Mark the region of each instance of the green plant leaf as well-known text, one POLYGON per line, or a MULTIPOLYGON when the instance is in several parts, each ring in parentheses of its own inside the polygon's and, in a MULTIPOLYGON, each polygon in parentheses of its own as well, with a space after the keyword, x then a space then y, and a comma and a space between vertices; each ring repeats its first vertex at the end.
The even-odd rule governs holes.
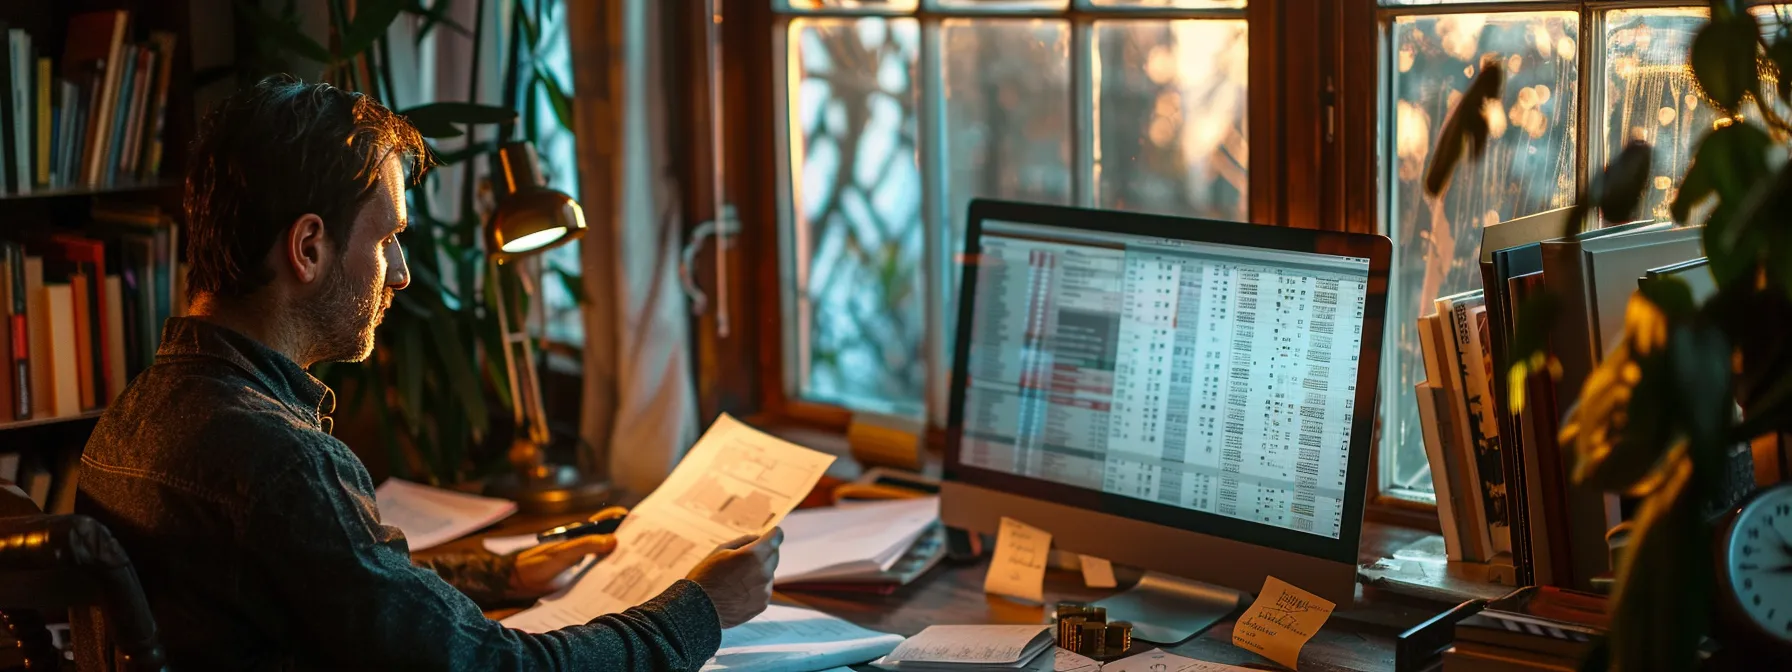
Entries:
POLYGON ((1792 36, 1782 33, 1769 47, 1767 51, 1768 59, 1778 68, 1777 92, 1782 102, 1792 102, 1792 36))
POLYGON ((452 18, 449 13, 452 6, 452 0, 437 0, 432 7, 424 7, 422 0, 409 0, 405 11, 425 18, 424 22, 420 27, 415 39, 418 44, 439 24, 444 25, 466 36, 471 37, 472 32, 452 18))
POLYGON ((400 0, 359 0, 356 5, 356 15, 343 37, 341 45, 342 53, 338 56, 342 60, 348 60, 360 55, 386 34, 391 24, 404 9, 404 3, 400 0))
POLYGON ((1571 447, 1576 460, 1574 476, 1575 483, 1604 490, 1623 490, 1654 469, 1672 442, 1675 394, 1668 359, 1662 351, 1669 334, 1668 318, 1648 300, 1635 295, 1626 308, 1624 338, 1586 378, 1577 401, 1563 422, 1561 444, 1571 447))
POLYGON ((1691 45, 1690 62, 1694 75, 1712 103, 1728 114, 1738 113, 1744 97, 1759 91, 1759 76, 1756 59, 1758 27, 1754 17, 1747 12, 1733 12, 1717 11, 1708 23, 1699 30, 1691 45))
POLYGON ((1594 181, 1591 188, 1593 199, 1605 220, 1609 222, 1628 222, 1634 220, 1637 206, 1650 182, 1653 150, 1649 143, 1639 140, 1633 140, 1625 146, 1594 181))
POLYGON ((549 269, 560 281, 565 289, 573 298, 577 304, 582 306, 587 304, 587 297, 582 282, 582 275, 569 271, 557 265, 550 265, 549 269))
POLYGON ((553 75, 545 70, 545 66, 537 61, 536 68, 536 81, 548 97, 551 106, 560 125, 564 128, 570 130, 574 128, 572 104, 570 99, 553 75))
POLYGON ((1490 127, 1486 118, 1485 107, 1488 100, 1498 100, 1503 86, 1503 71, 1497 60, 1487 59, 1482 62, 1480 71, 1450 113, 1440 132, 1435 151, 1423 177, 1425 193, 1434 196, 1441 194, 1447 185, 1454 170, 1463 157, 1465 149, 1474 157, 1481 157, 1490 134, 1490 127))
POLYGON ((469 159, 496 151, 497 143, 493 141, 482 141, 480 142, 470 142, 465 146, 451 151, 438 153, 436 157, 437 164, 443 166, 456 165, 469 159))
POLYGON ((1670 338, 1667 353, 1671 362, 1674 381, 1672 388, 1678 397, 1677 409, 1680 422, 1691 443, 1691 449, 1700 455, 1717 455, 1725 445, 1725 433, 1730 423, 1734 401, 1731 384, 1732 361, 1730 343, 1721 330, 1708 324, 1689 323, 1676 326, 1670 338))
POLYGON ((327 65, 334 63, 335 59, 329 50, 304 33, 298 26, 284 22, 268 15, 255 3, 248 0, 237 0, 236 4, 240 15, 250 24, 255 34, 284 50, 320 64, 327 65))
POLYGON ((1692 462, 1679 450, 1664 467, 1660 487, 1646 497, 1637 514, 1627 554, 1617 569, 1617 584, 1609 638, 1611 670, 1695 670, 1698 645, 1706 630, 1714 569, 1711 565, 1710 532, 1699 511, 1692 462))
POLYGON ((489 410, 468 358, 469 352, 463 347, 460 332, 450 313, 438 304, 431 317, 430 330, 435 338, 439 364, 449 387, 453 389, 459 400, 474 441, 481 441, 490 427, 489 410))
POLYGON ((1685 281, 1674 277, 1665 277, 1643 284, 1638 291, 1652 303, 1672 322, 1677 323, 1689 320, 1698 312, 1698 305, 1693 297, 1691 288, 1685 281))

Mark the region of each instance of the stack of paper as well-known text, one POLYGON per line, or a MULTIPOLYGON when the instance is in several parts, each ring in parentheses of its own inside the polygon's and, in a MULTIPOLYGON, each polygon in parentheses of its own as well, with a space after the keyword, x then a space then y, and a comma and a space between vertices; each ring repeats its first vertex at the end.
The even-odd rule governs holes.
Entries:
MULTIPOLYGON (((908 639, 875 664, 884 668, 903 671, 952 672, 979 670, 1030 670, 1042 652, 1055 648, 1048 625, 934 625, 908 639)), ((1048 656, 1041 663, 1052 661, 1055 657, 1048 656)))
POLYGON ((544 633, 633 607, 659 594, 687 573, 721 544, 744 535, 760 535, 775 527, 809 492, 835 458, 763 434, 723 414, 690 451, 664 483, 632 511, 616 534, 617 550, 586 570, 573 585, 502 621, 508 627, 529 632, 544 633))
POLYGON ((890 652, 904 640, 901 636, 868 630, 838 618, 812 610, 773 604, 765 612, 743 625, 723 631, 721 647, 715 656, 702 667, 703 672, 805 672, 870 661, 890 652))
POLYGON ((937 497, 895 500, 798 511, 787 517, 782 526, 786 536, 780 551, 780 563, 775 573, 775 583, 779 585, 806 583, 866 581, 871 582, 889 581, 892 577, 887 574, 926 533, 938 527, 939 511, 937 497))
POLYGON ((388 479, 376 489, 376 504, 382 524, 396 527, 404 533, 411 551, 423 550, 455 539, 500 521, 515 512, 517 504, 508 500, 484 497, 427 486, 397 479, 388 479))

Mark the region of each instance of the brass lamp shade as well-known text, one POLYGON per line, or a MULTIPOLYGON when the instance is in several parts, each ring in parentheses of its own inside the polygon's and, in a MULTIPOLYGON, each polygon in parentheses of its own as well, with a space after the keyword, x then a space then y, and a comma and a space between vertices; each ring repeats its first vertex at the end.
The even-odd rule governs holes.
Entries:
POLYGON ((492 180, 496 193, 497 206, 486 226, 487 252, 500 262, 510 258, 540 253, 581 237, 587 230, 581 207, 572 197, 546 187, 540 173, 538 156, 531 142, 512 142, 501 147, 492 158, 492 180))

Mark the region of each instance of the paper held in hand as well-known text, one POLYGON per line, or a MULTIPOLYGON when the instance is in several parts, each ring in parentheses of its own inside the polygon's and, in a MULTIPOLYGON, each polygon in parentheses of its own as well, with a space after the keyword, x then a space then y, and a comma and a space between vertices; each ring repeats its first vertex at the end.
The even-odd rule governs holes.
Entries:
POLYGON ((663 592, 721 544, 744 535, 761 534, 776 526, 809 492, 835 458, 764 434, 724 414, 695 444, 664 483, 636 507, 616 533, 617 551, 593 565, 569 587, 539 601, 537 605, 501 621, 507 627, 535 633, 548 632, 636 606, 663 592))
POLYGON ((996 545, 986 577, 984 588, 986 593, 1004 595, 1037 603, 1043 603, 1043 579, 1052 537, 1050 533, 1012 518, 1002 517, 1000 523, 996 545))
POLYGON ((1255 652, 1290 668, 1296 668, 1299 653, 1305 643, 1313 637, 1333 612, 1334 604, 1270 575, 1266 580, 1255 601, 1235 626, 1232 641, 1237 646, 1255 652))

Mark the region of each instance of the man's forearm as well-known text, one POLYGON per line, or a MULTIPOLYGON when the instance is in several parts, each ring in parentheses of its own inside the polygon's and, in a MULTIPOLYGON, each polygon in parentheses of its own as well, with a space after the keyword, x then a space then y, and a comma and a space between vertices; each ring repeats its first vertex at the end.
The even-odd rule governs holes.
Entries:
POLYGON ((480 550, 471 552, 439 553, 423 559, 412 558, 415 564, 433 571, 445 581, 472 599, 484 609, 508 601, 513 601, 521 597, 512 591, 515 568, 515 555, 498 555, 488 551, 480 550))

